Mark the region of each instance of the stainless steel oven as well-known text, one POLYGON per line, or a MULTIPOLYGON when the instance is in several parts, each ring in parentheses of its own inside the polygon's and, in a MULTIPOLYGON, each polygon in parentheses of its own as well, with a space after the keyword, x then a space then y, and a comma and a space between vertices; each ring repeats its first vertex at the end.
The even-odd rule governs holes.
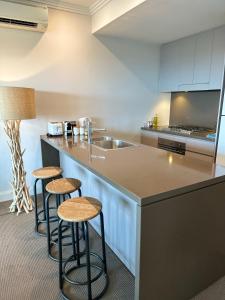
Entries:
POLYGON ((172 140, 161 138, 159 136, 158 141, 158 148, 168 151, 174 152, 183 155, 185 155, 186 149, 186 144, 181 142, 179 142, 172 140))

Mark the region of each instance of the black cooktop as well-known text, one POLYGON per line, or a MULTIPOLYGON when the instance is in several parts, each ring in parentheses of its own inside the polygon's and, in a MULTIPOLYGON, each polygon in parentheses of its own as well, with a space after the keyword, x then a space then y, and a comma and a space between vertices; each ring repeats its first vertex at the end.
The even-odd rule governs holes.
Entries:
POLYGON ((194 132, 215 132, 215 129, 206 127, 195 126, 185 125, 171 125, 167 127, 171 129, 173 130, 173 129, 178 131, 181 130, 189 131, 194 132))

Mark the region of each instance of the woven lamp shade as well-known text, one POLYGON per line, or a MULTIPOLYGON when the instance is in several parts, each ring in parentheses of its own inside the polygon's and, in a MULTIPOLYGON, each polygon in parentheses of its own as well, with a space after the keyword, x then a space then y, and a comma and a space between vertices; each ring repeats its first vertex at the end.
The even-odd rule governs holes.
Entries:
POLYGON ((35 94, 34 89, 29 88, 13 87, 0 87, 0 120, 21 120, 32 119, 36 117, 35 104, 35 94))

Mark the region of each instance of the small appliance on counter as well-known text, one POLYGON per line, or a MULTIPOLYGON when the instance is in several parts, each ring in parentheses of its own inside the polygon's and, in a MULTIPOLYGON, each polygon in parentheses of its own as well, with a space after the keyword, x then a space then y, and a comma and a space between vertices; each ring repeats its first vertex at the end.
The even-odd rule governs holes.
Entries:
POLYGON ((51 136, 62 136, 64 131, 63 128, 63 122, 48 122, 48 135, 51 136))
POLYGON ((71 136, 73 133, 73 127, 76 126, 76 121, 65 121, 63 122, 64 130, 64 135, 69 136, 71 136))
POLYGON ((88 132, 87 134, 87 123, 88 121, 92 121, 91 118, 87 117, 81 117, 83 118, 79 118, 78 121, 80 128, 80 136, 84 136, 83 135, 87 136, 88 132))
POLYGON ((87 122, 87 121, 91 121, 91 118, 87 117, 81 117, 83 118, 79 118, 78 121, 80 127, 85 127, 87 122))

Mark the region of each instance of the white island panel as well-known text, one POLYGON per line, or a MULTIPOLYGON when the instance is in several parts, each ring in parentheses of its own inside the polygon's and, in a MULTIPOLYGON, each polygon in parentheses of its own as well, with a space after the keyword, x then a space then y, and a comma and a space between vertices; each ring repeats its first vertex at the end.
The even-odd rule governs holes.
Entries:
MULTIPOLYGON (((81 180, 82 184, 82 192, 83 196, 89 196, 97 198, 98 200, 102 202, 105 225, 105 235, 107 243, 113 251, 126 266, 134 276, 135 274, 136 240, 136 225, 137 203, 130 199, 103 180, 79 164, 63 153, 60 153, 60 164, 64 171, 63 176, 66 177, 72 177, 81 180)), ((100 227, 99 218, 96 218, 91 221, 92 226, 100 233, 100 227)), ((72 196, 78 196, 75 192, 72 196)))

